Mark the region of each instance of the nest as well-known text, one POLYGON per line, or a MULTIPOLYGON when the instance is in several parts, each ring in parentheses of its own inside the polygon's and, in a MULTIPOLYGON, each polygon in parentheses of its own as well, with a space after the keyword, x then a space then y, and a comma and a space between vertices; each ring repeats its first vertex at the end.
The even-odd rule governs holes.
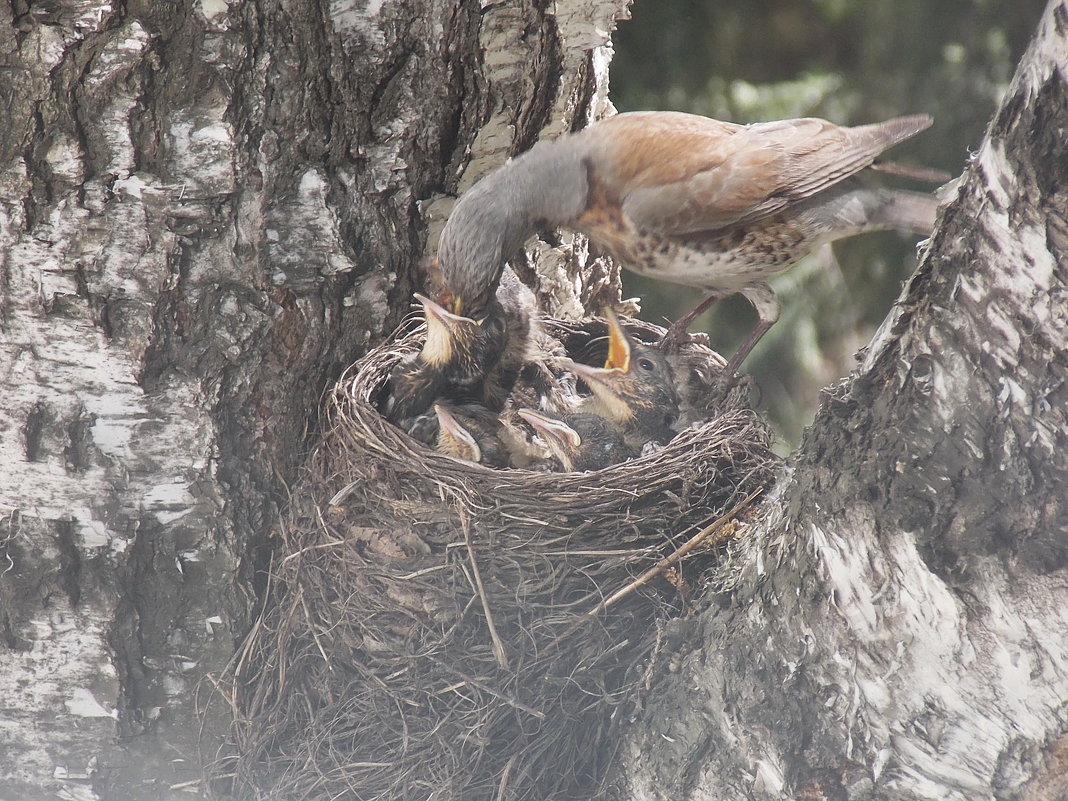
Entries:
MULTIPOLYGON (((702 570, 715 569, 716 549, 696 548, 682 561, 679 548, 768 483, 775 463, 763 422, 733 394, 706 402, 712 417, 681 432, 664 449, 599 471, 580 474, 498 470, 441 455, 415 442, 376 412, 377 394, 394 363, 421 342, 421 328, 366 355, 334 387, 325 436, 308 461, 283 523, 264 607, 236 659, 230 686, 235 722, 235 755, 218 766, 239 798, 320 799, 585 799, 611 794, 606 776, 620 728, 641 690, 660 622, 684 607, 682 587, 698 585, 702 570)), ((711 351, 691 344, 682 355, 692 397, 723 363, 711 351)), ((576 359, 596 349, 604 325, 596 322, 554 329, 576 359)), ((632 321, 627 327, 640 337, 655 338, 661 329, 632 321)))

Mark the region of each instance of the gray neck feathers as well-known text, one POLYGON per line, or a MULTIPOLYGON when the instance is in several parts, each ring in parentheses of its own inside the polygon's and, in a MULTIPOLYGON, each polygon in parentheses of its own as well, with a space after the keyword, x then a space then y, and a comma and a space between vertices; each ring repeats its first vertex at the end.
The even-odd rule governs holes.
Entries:
POLYGON ((587 179, 584 161, 588 148, 584 139, 574 135, 566 135, 552 141, 537 143, 532 149, 515 158, 499 172, 501 190, 511 190, 517 204, 515 208, 521 215, 531 219, 535 226, 557 227, 569 224, 585 210, 587 197, 587 179))
POLYGON ((567 135, 553 141, 541 142, 482 179, 458 200, 443 231, 439 247, 439 260, 447 285, 460 296, 472 300, 480 297, 488 284, 495 285, 505 261, 519 249, 527 238, 543 227, 566 226, 585 209, 587 182, 583 161, 587 147, 582 138, 567 135))

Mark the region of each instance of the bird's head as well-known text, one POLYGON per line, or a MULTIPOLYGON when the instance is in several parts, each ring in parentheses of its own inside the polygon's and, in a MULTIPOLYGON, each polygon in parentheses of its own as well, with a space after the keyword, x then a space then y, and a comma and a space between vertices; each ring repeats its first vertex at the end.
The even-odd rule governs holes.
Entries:
POLYGON ((494 298, 507 258, 513 254, 505 252, 505 243, 511 218, 504 210, 504 204, 497 199, 485 181, 478 184, 462 196, 453 209, 439 239, 437 256, 428 272, 433 274, 437 300, 454 313, 474 317, 480 316, 494 298))
POLYGON ((427 364, 441 369, 448 380, 460 385, 474 383, 483 377, 488 369, 499 359, 503 343, 502 335, 503 323, 498 315, 488 314, 478 320, 451 312, 425 296, 417 293, 415 297, 423 305, 426 321, 426 339, 419 356, 427 364))
POLYGON ((530 236, 541 230, 568 225, 586 209, 589 187, 583 161, 591 147, 586 138, 562 136, 555 139, 536 143, 532 148, 486 174, 457 199, 442 230, 437 249, 437 256, 442 288, 459 301, 461 307, 450 309, 456 313, 479 318, 495 295, 506 261, 515 255, 530 236))
POLYGON ((466 307, 474 307, 474 302, 464 303, 463 296, 457 293, 447 281, 445 273, 442 269, 440 257, 433 257, 426 260, 423 265, 426 286, 428 294, 440 307, 455 315, 463 315, 466 307))
POLYGON ((581 436, 576 430, 561 420, 531 409, 518 409, 517 414, 541 435, 553 456, 557 459, 564 471, 573 473, 575 458, 583 444, 581 436))
POLYGON ((447 455, 478 463, 482 460, 481 448, 473 435, 458 421, 453 413, 445 406, 441 404, 434 404, 434 410, 439 422, 437 445, 437 450, 447 455))
POLYGON ((567 365, 589 388, 595 398, 589 410, 622 427, 656 431, 667 429, 679 414, 679 401, 670 366, 662 353, 635 340, 624 330, 613 312, 609 308, 605 313, 608 324, 609 346, 605 366, 601 368, 573 362, 567 365))

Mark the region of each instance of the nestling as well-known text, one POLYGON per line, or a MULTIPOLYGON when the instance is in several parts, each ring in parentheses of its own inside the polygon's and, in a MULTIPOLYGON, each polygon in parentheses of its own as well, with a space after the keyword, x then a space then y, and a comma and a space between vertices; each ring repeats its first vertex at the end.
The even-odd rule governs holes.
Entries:
POLYGON ((520 409, 517 414, 542 435, 556 461, 564 472, 579 472, 596 470, 616 464, 637 454, 624 443, 621 431, 604 418, 592 413, 573 414, 560 418, 530 409, 520 409))
POLYGON ((605 367, 598 368, 568 360, 563 364, 589 387, 593 395, 581 403, 578 411, 594 414, 606 420, 612 428, 618 431, 627 447, 638 453, 649 442, 667 443, 674 435, 672 426, 679 416, 679 401, 670 367, 664 354, 656 348, 638 342, 625 331, 612 311, 608 308, 605 312, 609 331, 609 347, 605 367))

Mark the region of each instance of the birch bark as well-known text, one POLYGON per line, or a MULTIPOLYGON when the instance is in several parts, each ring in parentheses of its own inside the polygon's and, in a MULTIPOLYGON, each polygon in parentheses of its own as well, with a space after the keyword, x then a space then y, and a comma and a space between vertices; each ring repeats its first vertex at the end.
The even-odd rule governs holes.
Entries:
POLYGON ((1068 797, 1068 431, 1068 325, 1068 138, 1068 3, 1052 1, 985 140, 946 206, 919 268, 854 374, 831 389, 768 507, 772 517, 737 548, 730 578, 705 614, 672 625, 658 683, 628 738, 621 768, 623 796, 636 799, 1005 799, 1043 801, 1068 797))
MULTIPOLYGON (((313 433, 321 394, 343 368, 387 335, 408 310, 427 236, 445 207, 443 200, 544 133, 579 126, 606 108, 607 33, 627 2, 479 3, 450 0, 193 2, 172 4, 65 0, 47 4, 12 3, 0 10, 0 88, 7 124, 0 132, 0 382, 5 401, 0 433, 0 743, 0 797, 9 798, 187 799, 225 726, 221 708, 208 706, 203 730, 197 712, 245 627, 271 540, 272 521, 313 433)), ((619 291, 607 266, 589 265, 580 240, 544 250, 541 287, 547 303, 575 311, 596 292, 619 291)))

